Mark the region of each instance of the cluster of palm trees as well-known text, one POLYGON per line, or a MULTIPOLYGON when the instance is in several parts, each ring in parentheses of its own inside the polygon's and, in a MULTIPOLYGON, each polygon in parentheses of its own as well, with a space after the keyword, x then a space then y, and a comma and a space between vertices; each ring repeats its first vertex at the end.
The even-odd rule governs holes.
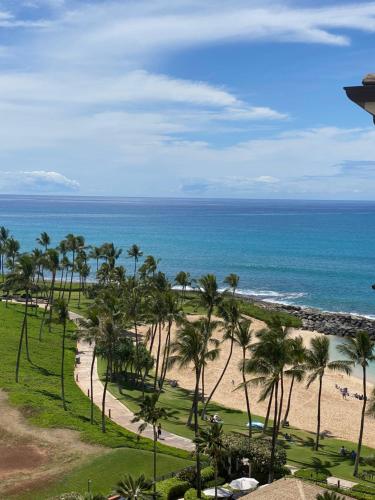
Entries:
MULTIPOLYGON (((43 233, 36 239, 39 247, 28 253, 20 253, 20 246, 5 227, 0 229, 0 264, 3 280, 2 286, 7 301, 11 292, 23 292, 25 313, 20 335, 16 364, 16 381, 19 381, 19 370, 23 346, 30 362, 28 327, 29 306, 43 305, 39 341, 43 340, 44 325, 56 320, 63 325, 61 364, 61 396, 64 409, 68 408, 65 400, 64 379, 64 354, 69 305, 78 280, 78 308, 92 268, 97 280, 91 287, 92 302, 78 326, 78 334, 94 345, 91 367, 91 423, 94 424, 93 374, 97 355, 106 361, 101 413, 101 430, 106 433, 106 394, 110 381, 132 376, 132 382, 142 387, 143 403, 135 418, 141 421, 141 432, 145 421, 154 428, 154 459, 156 464, 156 427, 161 419, 168 417, 160 405, 159 397, 163 390, 169 368, 175 365, 192 369, 195 382, 187 424, 194 428, 196 449, 197 493, 201 494, 200 470, 201 466, 200 454, 211 446, 213 461, 217 466, 222 428, 216 424, 209 425, 207 421, 208 406, 230 365, 235 347, 242 353, 239 368, 243 382, 236 389, 243 391, 248 417, 248 437, 252 440, 252 422, 251 405, 253 384, 261 386, 260 399, 268 401, 264 432, 269 428, 271 414, 273 419, 270 443, 270 460, 269 481, 273 481, 275 453, 279 431, 288 419, 293 400, 293 387, 306 380, 307 387, 318 381, 316 440, 314 448, 319 449, 321 417, 321 393, 325 374, 329 369, 350 374, 354 365, 362 366, 364 395, 354 475, 358 474, 367 401, 366 386, 366 368, 374 358, 374 343, 366 332, 358 332, 356 336, 345 340, 338 348, 345 358, 339 361, 329 360, 329 338, 322 336, 314 338, 307 349, 301 337, 292 336, 290 327, 275 314, 264 329, 255 332, 250 318, 245 315, 236 296, 239 280, 237 275, 231 274, 225 278, 226 292, 221 292, 215 275, 208 274, 194 281, 186 271, 179 272, 172 283, 159 268, 159 261, 150 255, 144 257, 138 245, 132 245, 127 252, 127 258, 134 260, 130 274, 117 262, 123 251, 110 242, 99 246, 87 246, 84 237, 69 234, 53 249, 48 233, 43 233), (206 392, 205 375, 208 365, 219 358, 223 344, 229 345, 223 369, 210 393, 206 392), (183 312, 187 300, 199 308, 199 315, 189 317, 183 312), (187 296, 187 291, 194 284, 195 294, 187 296), (178 286, 182 293, 177 293, 173 286, 178 286), (290 381, 286 391, 286 378, 290 381)), ((371 401, 368 406, 373 410, 375 404, 371 401)))

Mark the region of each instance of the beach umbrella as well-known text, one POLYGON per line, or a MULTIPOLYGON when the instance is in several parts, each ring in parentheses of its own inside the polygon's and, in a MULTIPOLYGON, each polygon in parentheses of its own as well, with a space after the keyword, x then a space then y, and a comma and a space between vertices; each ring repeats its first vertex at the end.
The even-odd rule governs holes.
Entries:
MULTIPOLYGON (((264 424, 262 422, 254 421, 251 424, 252 428, 257 429, 262 429, 264 428, 264 424)), ((249 421, 246 425, 246 427, 250 427, 250 423, 249 421)))
MULTIPOLYGON (((217 490, 217 497, 220 498, 228 498, 232 496, 232 492, 224 488, 220 487, 218 487, 217 490)), ((211 497, 215 497, 215 488, 208 488, 203 491, 203 493, 207 496, 211 497)))
POLYGON ((230 487, 236 490, 244 491, 248 491, 249 490, 254 489, 258 486, 259 482, 255 479, 253 478, 244 477, 233 480, 230 484, 229 482, 230 487))

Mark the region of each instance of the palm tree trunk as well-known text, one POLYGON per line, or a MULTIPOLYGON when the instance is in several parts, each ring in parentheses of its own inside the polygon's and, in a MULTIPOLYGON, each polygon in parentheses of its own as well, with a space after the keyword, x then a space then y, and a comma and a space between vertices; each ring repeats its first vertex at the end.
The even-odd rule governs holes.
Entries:
POLYGON ((362 443, 364 427, 364 421, 366 410, 367 399, 366 382, 366 368, 367 367, 363 366, 363 396, 364 396, 362 408, 360 427, 359 439, 358 440, 357 452, 354 466, 354 470, 353 475, 358 478, 358 473, 362 443))
POLYGON ((294 384, 295 378, 295 377, 293 374, 292 377, 289 392, 287 406, 284 417, 283 422, 283 427, 288 418, 289 413, 291 404, 291 398, 294 384))
POLYGON ((102 401, 102 432, 105 433, 106 431, 106 423, 105 408, 105 404, 107 388, 109 380, 110 372, 111 356, 109 356, 107 362, 105 381, 103 392, 102 401))
POLYGON ((74 271, 75 257, 75 253, 73 250, 72 261, 72 266, 70 282, 69 291, 68 299, 68 303, 70 302, 72 290, 73 280, 74 271))
POLYGON ((248 388, 246 383, 245 370, 246 355, 246 351, 243 347, 243 352, 242 373, 242 377, 244 388, 245 394, 246 404, 248 419, 249 428, 248 432, 249 436, 249 444, 252 437, 252 418, 251 414, 249 397, 248 392, 248 388))
POLYGON ((25 310, 25 341, 26 349, 27 359, 31 364, 31 359, 29 349, 28 329, 28 298, 29 292, 30 291, 26 290, 25 310))
POLYGON ((162 365, 161 370, 161 374, 159 386, 159 394, 161 393, 164 383, 166 376, 168 366, 168 362, 170 350, 170 344, 171 328, 172 324, 169 320, 168 326, 168 330, 166 339, 166 343, 164 349, 162 365))
POLYGON ((320 433, 321 417, 321 404, 322 384, 322 375, 320 375, 319 380, 318 404, 317 413, 317 428, 316 437, 315 450, 317 451, 319 448, 320 433))
POLYGON ((202 384, 202 391, 201 400, 204 404, 205 398, 205 366, 203 363, 201 376, 202 384))
POLYGON ((283 406, 284 392, 284 382, 283 373, 282 371, 280 378, 280 385, 281 389, 280 394, 280 400, 278 416, 277 425, 277 432, 279 432, 280 427, 282 410, 283 406))
POLYGON ((274 417, 273 428, 271 448, 270 467, 269 471, 268 484, 272 483, 274 478, 274 467, 275 455, 277 436, 277 428, 278 406, 278 386, 279 382, 277 380, 275 384, 274 403, 274 417))
POLYGON ((95 362, 96 356, 96 346, 94 346, 90 371, 90 401, 91 405, 90 412, 90 423, 94 425, 94 407, 93 386, 93 375, 95 362))
MULTIPOLYGON (((199 390, 200 372, 201 370, 197 367, 195 368, 196 376, 196 380, 194 396, 194 429, 195 437, 197 440, 199 436, 198 413, 198 396, 199 390)), ((196 442, 196 466, 197 488, 197 497, 201 499, 201 470, 200 457, 199 446, 196 442)))
POLYGON ((65 320, 63 326, 62 344, 62 348, 61 369, 61 395, 62 397, 63 407, 65 411, 67 410, 65 398, 64 368, 65 356, 65 347, 66 327, 66 322, 65 320))
POLYGON ((215 500, 217 500, 218 496, 217 495, 218 472, 218 464, 216 459, 215 458, 214 472, 215 476, 214 480, 215 484, 214 486, 215 488, 215 500))
POLYGON ((48 327, 50 333, 51 332, 52 322, 52 315, 54 299, 54 292, 55 278, 56 274, 54 273, 52 277, 50 295, 48 300, 49 314, 49 323, 48 327))
POLYGON ((263 431, 263 435, 266 431, 268 426, 270 411, 273 398, 274 391, 274 387, 273 385, 271 392, 267 409, 263 431))
POLYGON ((154 390, 155 392, 156 388, 158 380, 159 360, 160 359, 161 339, 161 322, 159 322, 158 335, 158 344, 157 355, 155 372, 154 385, 154 390))
POLYGON ((23 322, 21 330, 21 334, 20 336, 18 350, 16 364, 16 383, 18 383, 19 379, 20 357, 21 357, 22 346, 25 328, 25 325, 27 313, 26 303, 27 305, 28 296, 26 296, 25 310, 23 322))
POLYGON ((157 498, 156 493, 156 479, 157 475, 156 462, 157 453, 156 452, 157 434, 156 427, 157 426, 153 425, 153 438, 154 436, 153 443, 153 495, 155 500, 157 498))
POLYGON ((234 342, 233 337, 231 337, 231 341, 229 354, 227 360, 218 380, 215 385, 207 399, 203 409, 202 412, 201 417, 203 420, 206 412, 206 410, 208 405, 221 382, 225 374, 230 362, 232 355, 234 342))

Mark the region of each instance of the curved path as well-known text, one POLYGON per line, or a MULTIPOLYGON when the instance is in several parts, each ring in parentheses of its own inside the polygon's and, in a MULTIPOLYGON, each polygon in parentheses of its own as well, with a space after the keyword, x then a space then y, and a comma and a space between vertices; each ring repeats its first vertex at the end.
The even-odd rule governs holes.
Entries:
MULTIPOLYGON (((76 365, 74 374, 76 382, 83 392, 87 395, 90 388, 90 371, 92 359, 93 345, 90 346, 88 342, 80 340, 77 344, 77 348, 80 356, 80 363, 76 365)), ((134 414, 121 402, 107 390, 106 401, 107 416, 110 409, 111 411, 111 420, 128 430, 137 434, 140 422, 134 423, 132 421, 134 414)), ((163 430, 161 439, 161 443, 188 451, 194 451, 194 445, 192 441, 188 439, 163 430)), ((95 362, 93 381, 94 404, 101 410, 102 398, 104 387, 98 375, 96 360, 95 362)), ((153 439, 153 429, 149 424, 141 436, 153 439)), ((78 313, 70 312, 70 319, 74 321, 81 317, 78 313)))

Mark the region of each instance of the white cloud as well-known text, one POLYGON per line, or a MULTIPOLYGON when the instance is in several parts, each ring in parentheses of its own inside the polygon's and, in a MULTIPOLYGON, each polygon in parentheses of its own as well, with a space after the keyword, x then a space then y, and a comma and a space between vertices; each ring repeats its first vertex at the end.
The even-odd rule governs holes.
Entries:
POLYGON ((80 186, 78 182, 54 171, 34 170, 36 171, 13 171, 15 172, 6 171, 0 172, 0 186, 3 192, 22 193, 36 193, 53 192, 64 193, 77 191, 80 186))

